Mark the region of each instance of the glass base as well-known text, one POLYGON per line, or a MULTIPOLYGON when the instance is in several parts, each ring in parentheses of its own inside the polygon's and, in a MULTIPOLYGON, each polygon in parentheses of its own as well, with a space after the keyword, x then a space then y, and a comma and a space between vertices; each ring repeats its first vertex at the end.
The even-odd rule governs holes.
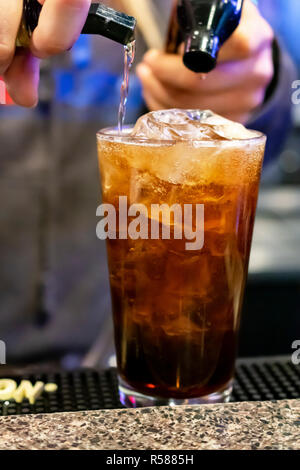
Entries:
POLYGON ((146 395, 138 392, 133 389, 119 377, 119 394, 121 403, 128 408, 148 407, 155 406, 167 406, 190 405, 204 404, 225 403, 229 402, 233 386, 233 380, 229 381, 221 390, 205 396, 193 398, 180 399, 172 398, 165 398, 146 395))

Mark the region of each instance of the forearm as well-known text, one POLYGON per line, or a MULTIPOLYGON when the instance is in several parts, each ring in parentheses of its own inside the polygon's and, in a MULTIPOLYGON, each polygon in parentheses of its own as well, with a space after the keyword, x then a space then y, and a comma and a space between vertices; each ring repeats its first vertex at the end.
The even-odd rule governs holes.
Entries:
POLYGON ((292 83, 296 78, 296 69, 291 59, 286 51, 275 43, 274 46, 274 77, 266 93, 266 99, 262 107, 252 116, 251 120, 247 123, 247 127, 259 130, 267 135, 268 140, 265 159, 265 163, 277 157, 282 149, 291 126, 291 113, 292 103, 291 99, 292 87, 292 83))

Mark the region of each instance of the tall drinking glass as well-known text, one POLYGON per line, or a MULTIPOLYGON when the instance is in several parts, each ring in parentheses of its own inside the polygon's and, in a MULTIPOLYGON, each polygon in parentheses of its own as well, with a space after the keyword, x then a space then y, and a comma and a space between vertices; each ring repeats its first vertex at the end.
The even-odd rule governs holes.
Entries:
POLYGON ((163 404, 208 403, 229 401, 232 386, 241 308, 247 272, 261 170, 266 140, 262 134, 256 133, 248 139, 223 139, 221 135, 207 140, 147 139, 131 135, 127 128, 121 136, 115 129, 105 129, 97 134, 103 198, 102 216, 110 213, 110 225, 106 219, 108 235, 107 245, 121 402, 128 406, 145 406, 163 404))

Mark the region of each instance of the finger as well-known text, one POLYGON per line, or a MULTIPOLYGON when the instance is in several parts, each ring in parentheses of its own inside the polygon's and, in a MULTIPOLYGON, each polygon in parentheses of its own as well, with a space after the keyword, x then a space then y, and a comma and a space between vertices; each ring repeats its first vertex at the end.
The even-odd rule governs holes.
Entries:
POLYGON ((144 99, 148 109, 151 111, 155 111, 159 110, 166 109, 166 106, 162 103, 158 102, 152 95, 145 91, 144 94, 144 99))
MULTIPOLYGON (((235 112, 233 113, 227 110, 222 113, 223 117, 224 117, 233 121, 234 122, 238 122, 244 125, 246 125, 249 120, 251 113, 249 112, 235 112)), ((151 93, 144 91, 144 99, 149 110, 151 111, 155 111, 163 109, 167 109, 166 108, 165 104, 158 101, 153 97, 151 93)), ((218 109, 211 106, 212 110, 217 113, 222 114, 218 110, 218 109)), ((185 109, 184 105, 181 109, 185 109)))
POLYGON ((15 49, 15 45, 19 27, 20 25, 22 14, 22 2, 19 0, 0 0, 0 70, 0 74, 2 74, 6 71, 10 64, 13 58, 15 49))
MULTIPOLYGON (((152 95, 155 99, 155 101, 164 107, 168 108, 172 106, 172 102, 174 102, 174 98, 171 96, 174 88, 168 90, 164 84, 158 80, 149 67, 145 64, 141 64, 136 67, 136 72, 142 83, 144 92, 148 93, 147 94, 148 98, 152 95)), ((176 88, 175 90, 177 93, 178 91, 176 88)))
POLYGON ((257 89, 242 88, 218 93, 214 95, 198 94, 192 95, 176 90, 168 88, 164 90, 157 86, 152 83, 150 86, 144 81, 142 81, 144 88, 144 96, 150 97, 156 102, 160 104, 161 108, 202 109, 210 109, 218 114, 224 115, 233 114, 243 115, 251 112, 260 106, 264 100, 265 92, 263 88, 257 89))
POLYGON ((163 108, 173 108, 171 107, 185 108, 196 107, 196 105, 201 99, 201 95, 187 93, 181 89, 175 87, 171 85, 166 85, 159 81, 150 68, 145 64, 141 64, 137 67, 136 71, 143 85, 143 95, 148 97, 148 101, 151 97, 153 101, 157 103, 163 108))
POLYGON ((136 70, 138 76, 142 83, 144 96, 148 95, 148 100, 151 96, 155 102, 160 104, 163 108, 170 108, 174 107, 183 108, 197 107, 195 104, 201 102, 201 94, 193 92, 193 94, 169 84, 167 85, 157 79, 157 78, 149 67, 145 64, 140 64, 136 70))
POLYGON ((262 85, 269 82, 273 78, 274 69, 272 57, 272 49, 267 47, 252 57, 244 61, 226 62, 218 64, 217 68, 211 72, 206 76, 196 74, 186 69, 182 63, 182 59, 178 56, 171 56, 154 51, 145 56, 144 64, 150 67, 156 78, 166 86, 177 88, 193 95, 196 91, 213 94, 222 90, 229 90, 241 85, 248 83, 253 87, 262 85))
POLYGON ((76 41, 82 30, 88 14, 91 0, 45 0, 40 15, 38 25, 33 33, 31 41, 31 50, 36 57, 43 58, 54 55, 69 49, 76 41))
POLYGON ((150 67, 154 75, 160 80, 166 84, 171 84, 175 87, 182 89, 194 88, 200 84, 204 76, 203 74, 197 74, 189 70, 184 66, 182 58, 180 55, 164 53, 158 50, 151 50, 144 55, 144 63, 150 67))
POLYGON ((230 90, 243 85, 248 85, 253 88, 268 85, 274 74, 274 66, 271 47, 265 47, 250 58, 243 61, 222 62, 208 75, 207 80, 200 82, 197 88, 200 91, 213 94, 214 93, 223 90, 230 90))
POLYGON ((205 91, 201 91, 197 90, 192 93, 188 90, 179 89, 171 85, 166 85, 157 79, 150 68, 144 64, 140 64, 137 68, 137 73, 142 83, 144 91, 148 97, 151 95, 155 101, 167 108, 177 107, 182 108, 193 108, 212 109, 220 114, 228 112, 242 114, 259 106, 264 99, 265 87, 261 85, 260 86, 254 85, 252 80, 238 83, 239 85, 230 89, 220 89, 210 94, 205 91))
POLYGON ((251 114, 250 112, 238 113, 234 113, 226 112, 228 113, 224 113, 223 116, 224 117, 234 122, 238 122, 244 125, 245 125, 248 123, 251 116, 251 114))
POLYGON ((32 56, 31 52, 27 49, 19 48, 18 49, 12 63, 4 75, 5 82, 9 93, 14 102, 19 105, 26 107, 31 107, 35 106, 38 100, 39 67, 39 60, 32 56))
MULTIPOLYGON (((247 111, 248 112, 231 112, 227 110, 222 113, 223 116, 228 119, 232 120, 234 122, 238 122, 244 125, 246 125, 249 120, 251 113, 247 111)), ((149 110, 151 111, 155 111, 167 108, 164 103, 160 102, 155 98, 154 98, 152 94, 145 90, 143 91, 144 99, 149 110)), ((211 105, 212 110, 220 114, 220 113, 217 109, 212 106, 211 105)), ((182 108, 185 109, 184 105, 182 108)))
POLYGON ((274 38, 274 34, 272 28, 262 16, 256 6, 250 1, 245 1, 241 21, 238 27, 229 39, 221 48, 218 58, 218 62, 223 62, 246 59, 271 44, 274 38))

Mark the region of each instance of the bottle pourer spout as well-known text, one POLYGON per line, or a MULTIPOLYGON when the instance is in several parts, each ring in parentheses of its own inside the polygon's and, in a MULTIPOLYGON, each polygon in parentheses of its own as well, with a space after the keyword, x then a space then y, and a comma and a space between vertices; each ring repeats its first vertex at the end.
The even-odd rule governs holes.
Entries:
POLYGON ((98 4, 92 4, 86 22, 82 31, 82 34, 99 34, 121 44, 126 45, 133 41, 135 37, 135 31, 137 22, 135 18, 119 12, 100 3, 98 4))
POLYGON ((193 71, 197 73, 207 73, 211 71, 216 67, 218 54, 219 50, 219 38, 208 31, 204 31, 196 30, 186 39, 183 60, 186 67, 193 71))
MULTIPOLYGON (((137 22, 135 18, 108 7, 100 3, 93 3, 90 8, 86 22, 82 31, 82 34, 92 34, 104 36, 123 45, 127 45, 135 39, 135 31, 137 22)), ((27 38, 22 38, 19 45, 26 46, 35 28, 37 27, 42 7, 40 3, 36 0, 24 0, 23 4, 25 24, 22 32, 27 38)))

